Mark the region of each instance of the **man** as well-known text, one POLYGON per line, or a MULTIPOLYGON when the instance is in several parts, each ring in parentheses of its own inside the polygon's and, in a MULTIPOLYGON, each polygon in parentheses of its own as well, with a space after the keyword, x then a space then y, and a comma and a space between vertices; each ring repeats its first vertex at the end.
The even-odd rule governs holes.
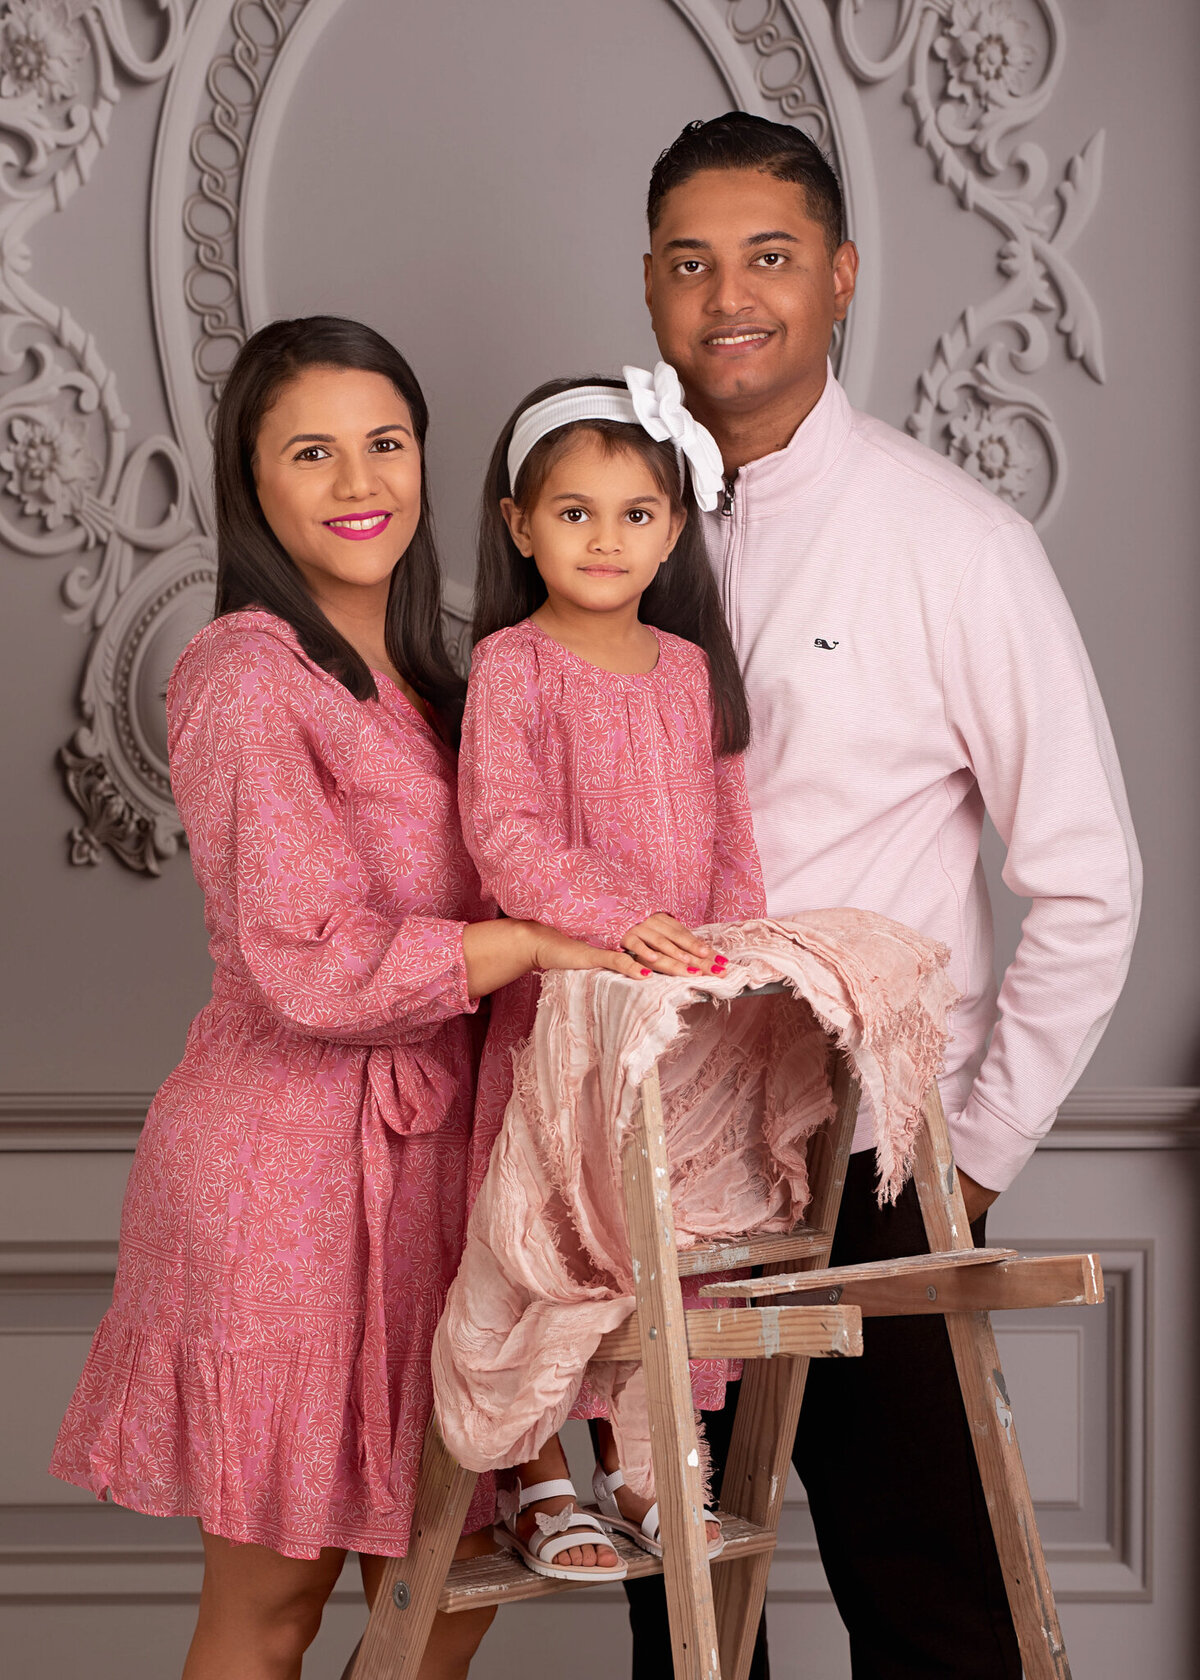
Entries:
MULTIPOLYGON (((850 406, 826 362, 832 331, 852 301, 859 254, 844 237, 841 189, 819 149, 797 130, 738 112, 686 129, 653 168, 645 290, 661 355, 679 371, 690 409, 718 440, 728 479, 723 508, 705 517, 709 546, 749 691, 755 731, 747 771, 771 914, 847 904, 883 913, 947 943, 961 997, 940 1081, 966 1205, 979 1242, 986 1208, 1020 1171, 1084 1066, 1114 1006, 1127 968, 1140 898, 1140 868, 1111 734, 1077 629, 1034 531, 1022 517, 941 456, 850 406), (985 806, 1008 849, 1004 881, 1031 902, 1016 955, 996 996, 990 911, 978 851, 985 806)), ((862 1360, 813 1362, 794 1457, 807 1491, 830 1586, 850 1633, 854 1680, 1020 1680, 1021 1665, 942 1319, 869 1320, 862 1360)), ((859 1124, 833 1255, 834 1264, 919 1252, 927 1247, 912 1186, 894 1208, 876 1209, 869 1124, 859 1124)), ((637 1676, 671 1671, 660 1582, 630 1585, 637 1676)), ((718 1455, 731 1413, 709 1420, 718 1455)), ((765 1637, 755 1669, 765 1675, 765 1637)))

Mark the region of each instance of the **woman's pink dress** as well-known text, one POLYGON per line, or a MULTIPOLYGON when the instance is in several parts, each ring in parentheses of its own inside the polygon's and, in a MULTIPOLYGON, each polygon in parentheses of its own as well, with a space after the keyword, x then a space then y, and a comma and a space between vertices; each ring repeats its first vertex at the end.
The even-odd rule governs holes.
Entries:
MULTIPOLYGON (((527 620, 484 639, 474 651, 460 758, 459 797, 464 837, 488 893, 509 916, 543 921, 595 944, 618 947, 628 930, 654 912, 667 912, 690 928, 716 922, 739 922, 766 913, 741 755, 714 758, 707 659, 700 647, 658 630, 659 659, 646 674, 611 674, 578 657, 527 620)), ((478 1190, 512 1090, 512 1054, 532 1030, 541 980, 532 974, 497 993, 481 1069, 472 1154, 472 1188, 478 1190)), ((726 1361, 693 1361, 693 1389, 697 1405, 707 1409, 723 1404, 726 1361)), ((575 1415, 594 1415, 589 1395, 583 1392, 575 1415)))
MULTIPOLYGON (((380 677, 380 700, 360 702, 303 654, 291 628, 267 612, 244 612, 217 619, 185 649, 167 692, 173 786, 203 890, 215 969, 213 999, 192 1024, 183 1061, 157 1094, 145 1125, 126 1194, 115 1292, 57 1439, 53 1473, 146 1514, 197 1516, 208 1532, 306 1559, 328 1546, 392 1556, 406 1551, 422 1438, 431 1407, 430 1342, 463 1245, 477 1039, 462 954, 462 926, 492 913, 462 840, 456 809, 454 757, 397 687, 380 677)), ((492 1485, 480 1479, 467 1527, 491 1518, 492 1485)))

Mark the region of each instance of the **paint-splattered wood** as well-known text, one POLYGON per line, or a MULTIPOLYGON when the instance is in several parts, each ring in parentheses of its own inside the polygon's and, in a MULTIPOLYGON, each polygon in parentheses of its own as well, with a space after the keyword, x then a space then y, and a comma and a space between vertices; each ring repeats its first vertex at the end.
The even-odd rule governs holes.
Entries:
POLYGON ((450 1455, 432 1418, 426 1430, 408 1556, 388 1560, 374 1601, 367 1629, 349 1672, 349 1680, 416 1680, 426 1645, 476 1481, 476 1475, 461 1468, 450 1455))
MULTIPOLYGON (((781 1355, 817 1357, 852 1357, 861 1353, 861 1316, 853 1306, 795 1306, 759 1308, 692 1309, 684 1313, 688 1353, 691 1358, 763 1359, 781 1355)), ((593 1357, 601 1361, 640 1359, 640 1322, 636 1311, 624 1325, 603 1337, 593 1357)))
POLYGON ((954 1268, 988 1265, 1015 1258, 1018 1251, 1009 1249, 973 1249, 861 1263, 853 1265, 774 1275, 767 1278, 737 1280, 727 1283, 700 1286, 698 1293, 703 1296, 759 1298, 772 1295, 840 1287, 861 1283, 873 1283, 880 1279, 901 1278, 954 1268))
POLYGON ((664 1556, 664 1571, 675 1680, 720 1680, 716 1626, 709 1569, 698 1441, 694 1419, 684 1314, 677 1266, 674 1223, 658 1073, 654 1067, 642 1082, 639 1111, 621 1159, 640 1329, 641 1357, 646 1383, 655 1492, 659 1503, 664 1556))
MULTIPOLYGON (((438 1607, 450 1613, 535 1599, 553 1594, 581 1590, 578 1582, 555 1582, 535 1575, 508 1551, 453 1563, 438 1607)), ((738 1557, 772 1551, 774 1535, 737 1517, 722 1515, 726 1550, 723 1556, 738 1557)), ((622 1535, 612 1535, 612 1544, 627 1566, 629 1579, 662 1573, 662 1561, 640 1549, 622 1535)))
MULTIPOLYGON (((808 1368, 807 1357, 751 1362, 743 1376, 728 1460, 720 1494, 722 1512, 731 1511, 776 1534, 778 1527, 808 1368)), ((719 1559, 712 1564, 723 1680, 747 1680, 770 1567, 769 1553, 750 1557, 719 1559)), ((859 1088, 844 1057, 836 1053, 833 1069, 834 1119, 810 1138, 807 1160, 811 1193, 808 1218, 811 1229, 832 1232, 837 1221, 858 1107, 859 1088)), ((807 1264, 818 1267, 828 1254, 828 1244, 812 1248, 807 1264)))
MULTIPOLYGON (((1070 1669, 993 1333, 986 1312, 953 1312, 945 1318, 1018 1640, 1026 1680, 1070 1680, 1070 1669)), ((914 1173, 929 1246, 933 1250, 963 1249, 971 1244, 969 1224, 953 1160, 940 1096, 935 1083, 925 1104, 925 1124, 919 1135, 914 1173)))
POLYGON ((679 1276, 691 1276, 763 1265, 771 1265, 791 1259, 820 1260, 828 1255, 832 1241, 832 1233, 809 1222, 792 1232, 777 1235, 749 1236, 719 1243, 701 1245, 679 1251, 677 1266, 679 1276))
POLYGON ((843 1305, 857 1306, 865 1318, 1006 1310, 1099 1304, 1104 1298, 1103 1278, 1098 1255, 1081 1253, 1068 1255, 1020 1256, 977 1267, 951 1266, 931 1267, 910 1275, 853 1281, 843 1287, 823 1282, 809 1294, 802 1273, 785 1299, 797 1302, 833 1298, 843 1305))

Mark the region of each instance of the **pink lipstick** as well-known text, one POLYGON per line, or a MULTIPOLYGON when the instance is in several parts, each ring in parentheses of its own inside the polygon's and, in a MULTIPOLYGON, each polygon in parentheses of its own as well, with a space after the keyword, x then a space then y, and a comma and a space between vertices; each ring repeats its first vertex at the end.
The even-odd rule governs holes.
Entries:
POLYGON ((392 515, 384 510, 371 510, 359 514, 344 516, 323 522, 325 527, 339 536, 352 541, 369 540, 382 534, 390 523, 392 515))

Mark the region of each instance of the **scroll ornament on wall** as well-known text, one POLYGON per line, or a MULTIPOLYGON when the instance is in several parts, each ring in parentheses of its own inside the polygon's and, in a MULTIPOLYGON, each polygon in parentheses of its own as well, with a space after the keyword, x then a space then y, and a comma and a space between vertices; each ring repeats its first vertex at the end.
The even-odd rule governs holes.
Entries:
POLYGON ((954 193, 963 210, 980 217, 1000 234, 995 265, 1004 282, 990 298, 967 307, 940 340, 919 379, 916 405, 905 421, 911 435, 943 452, 1041 526, 1048 522, 1062 499, 1067 464, 1063 440, 1048 404, 1029 382, 1050 358, 1049 322, 1064 339, 1067 355, 1098 383, 1104 378, 1099 312, 1068 255, 1099 198, 1104 135, 1100 130, 1068 162, 1050 197, 1046 192, 1050 164, 1041 146, 1013 138, 1046 108, 1062 72, 1064 28, 1057 1, 1053 0, 882 0, 895 19, 892 42, 876 57, 861 41, 863 13, 879 9, 878 0, 837 0, 836 29, 842 58, 860 82, 879 83, 904 75, 904 98, 914 114, 917 142, 930 156, 938 181, 954 193))
POLYGON ((69 621, 92 635, 80 686, 81 726, 60 754, 68 789, 84 814, 69 843, 73 863, 96 862, 105 846, 133 868, 153 873, 178 846, 178 824, 169 789, 161 692, 179 634, 173 621, 192 589, 198 606, 214 580, 211 549, 195 521, 189 469, 173 438, 153 435, 130 448, 130 419, 122 407, 116 378, 91 333, 30 282, 29 232, 45 217, 62 211, 89 179, 120 97, 117 73, 148 83, 166 76, 177 56, 185 19, 182 0, 158 0, 154 52, 146 57, 131 37, 121 0, 9 0, 0 11, 0 543, 32 557, 72 562, 61 585, 69 621))

